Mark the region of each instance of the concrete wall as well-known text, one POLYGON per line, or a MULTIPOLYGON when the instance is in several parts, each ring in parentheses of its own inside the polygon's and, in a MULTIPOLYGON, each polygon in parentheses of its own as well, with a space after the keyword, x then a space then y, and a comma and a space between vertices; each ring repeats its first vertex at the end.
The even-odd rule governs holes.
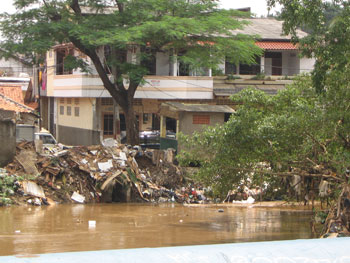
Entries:
POLYGON ((315 59, 313 58, 307 58, 303 57, 305 58, 300 58, 300 73, 307 72, 309 72, 313 70, 315 62, 315 59))
POLYGON ((21 73, 25 73, 32 77, 33 74, 33 70, 32 68, 13 58, 9 58, 7 61, 5 58, 1 58, 3 59, 0 59, 0 75, 10 77, 19 77, 21 73))
POLYGON ((1 120, 0 118, 0 149, 1 147, 0 154, 0 167, 4 166, 8 163, 12 161, 15 154, 16 148, 16 128, 15 123, 11 120, 1 120))
POLYGON ((95 145, 100 144, 100 132, 91 130, 78 128, 59 125, 58 124, 59 142, 60 142, 67 145, 95 145))
MULTIPOLYGON (((62 143, 72 145, 89 145, 99 143, 99 131, 95 130, 94 127, 93 104, 95 100, 90 98, 57 98, 57 130, 58 128, 57 140, 62 143), (71 111, 70 115, 67 114, 68 107, 70 107, 71 111), (76 116, 75 108, 77 108, 79 112, 78 116, 76 116), (63 112, 61 112, 61 107, 63 107, 63 112)), ((96 123, 95 126, 96 129, 96 123)))
POLYGON ((169 54, 167 53, 157 52, 156 55, 156 75, 161 76, 169 76, 170 65, 169 62, 169 54))
POLYGON ((58 103, 57 112, 57 124, 63 126, 74 127, 84 129, 93 129, 93 122, 92 109, 93 111, 92 99, 86 98, 57 98, 57 105, 58 103), (79 108, 79 116, 75 116, 75 108, 79 108), (68 115, 67 112, 68 107, 72 108, 71 109, 71 115, 68 115), (61 107, 63 107, 64 111, 61 115, 61 107))
POLYGON ((286 57, 287 55, 288 62, 286 65, 288 74, 286 75, 291 76, 299 74, 300 66, 300 60, 298 56, 298 52, 294 51, 288 51, 290 52, 286 52, 286 57))
POLYGON ((213 126, 217 124, 221 124, 224 123, 224 113, 182 113, 179 119, 180 119, 180 124, 179 128, 181 132, 187 135, 191 135, 193 132, 197 131, 201 131, 207 127, 209 126, 213 126), (201 124, 193 124, 193 115, 210 115, 210 123, 209 125, 201 124))
MULTIPOLYGON (((298 52, 293 50, 294 51, 275 51, 277 52, 281 52, 282 54, 282 76, 291 76, 299 74, 300 68, 301 60, 298 55, 300 54, 298 52)), ((272 59, 270 58, 264 58, 264 64, 262 67, 264 70, 265 75, 270 76, 272 73, 272 59)), ((308 67, 313 68, 313 64, 312 66, 308 65, 308 67)))

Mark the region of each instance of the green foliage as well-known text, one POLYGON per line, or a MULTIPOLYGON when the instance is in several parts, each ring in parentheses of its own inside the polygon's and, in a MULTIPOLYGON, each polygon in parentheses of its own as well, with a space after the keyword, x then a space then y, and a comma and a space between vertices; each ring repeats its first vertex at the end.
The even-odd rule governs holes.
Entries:
POLYGON ((293 35, 293 41, 299 41, 304 55, 316 58, 315 70, 312 75, 313 83, 314 87, 320 92, 326 91, 329 87, 327 83, 327 77, 329 72, 336 71, 341 72, 349 66, 349 52, 350 39, 349 35, 350 25, 350 5, 349 1, 337 0, 330 3, 325 1, 317 0, 289 1, 290 0, 269 0, 268 3, 272 6, 277 3, 283 6, 281 17, 284 22, 283 26, 284 33, 293 35), (308 28, 310 35, 302 39, 298 38, 297 29, 301 27, 308 28))
MULTIPOLYGON (((130 49, 130 45, 136 45, 141 48, 140 59, 147 61, 147 56, 161 50, 175 50, 181 53, 181 60, 195 69, 202 67, 215 67, 223 57, 229 57, 233 60, 249 63, 254 60, 254 55, 260 53, 260 49, 255 46, 253 38, 244 35, 234 36, 230 30, 240 28, 244 22, 238 21, 237 17, 246 17, 245 13, 232 10, 222 10, 218 8, 216 1, 156 0, 117 1, 113 3, 104 0, 94 1, 50 0, 43 3, 38 0, 17 0, 13 2, 17 8, 16 14, 2 14, 1 31, 6 40, 1 46, 10 53, 22 53, 35 60, 32 54, 43 54, 57 43, 72 42, 86 55, 91 56, 99 47, 108 46, 117 52, 123 52, 130 49), (118 2, 122 8, 117 8, 118 2)), ((115 55, 107 58, 108 65, 117 67, 120 73, 139 80, 137 72, 142 71, 142 76, 148 73, 142 62, 136 66, 121 60, 121 56, 115 55)), ((71 68, 87 68, 82 60, 76 61, 70 58, 66 65, 71 68)))
MULTIPOLYGON (((13 54, 22 54, 34 63, 44 62, 45 52, 55 45, 63 43, 71 43, 91 60, 105 87, 114 99, 126 114, 127 141, 131 144, 137 144, 138 138, 137 123, 133 108, 133 100, 137 87, 144 82, 143 77, 153 71, 148 66, 158 52, 169 52, 173 61, 177 56, 179 61, 193 72, 211 68, 216 69, 218 64, 222 63, 222 59, 226 57, 229 62, 250 64, 254 62, 256 56, 261 54, 262 50, 256 46, 253 37, 241 34, 235 35, 231 31, 241 28, 247 22, 237 19, 246 17, 250 14, 233 10, 219 9, 217 1, 207 0, 118 0, 114 1, 106 0, 93 1, 89 0, 14 0, 17 10, 15 14, 2 14, 1 18, 0 29, 5 40, 0 46, 6 51, 6 56, 13 54), (131 61, 126 59, 126 53, 132 49, 136 57, 131 61), (123 86, 127 79, 128 87, 123 86)), ((80 68, 87 71, 86 61, 69 57, 65 61, 65 67, 69 69, 80 68)))
POLYGON ((227 78, 225 79, 229 80, 242 79, 240 78, 242 77, 238 76, 232 74, 227 75, 227 78))
POLYGON ((250 79, 254 80, 264 80, 266 77, 264 73, 259 73, 250 79))
POLYGON ((347 86, 349 82, 343 80, 349 78, 349 71, 336 74, 330 74, 328 81, 334 83, 333 89, 324 94, 318 94, 313 87, 310 76, 302 76, 295 80, 294 84, 279 92, 274 96, 268 95, 257 89, 245 89, 238 94, 231 96, 235 103, 241 105, 227 123, 221 126, 208 128, 203 133, 184 138, 181 143, 186 146, 180 158, 183 164, 186 160, 197 160, 201 166, 198 176, 205 184, 213 186, 215 191, 224 195, 230 189, 236 189, 243 183, 254 186, 259 186, 262 182, 266 182, 272 197, 275 191, 277 196, 283 195, 282 177, 294 174, 306 175, 312 174, 321 176, 325 174, 333 174, 334 179, 344 180, 346 170, 350 161, 350 146, 349 142, 350 134, 350 102, 350 90, 347 86))
POLYGON ((0 177, 0 206, 4 205, 8 205, 11 204, 11 199, 7 198, 12 195, 13 195, 15 188, 15 184, 14 186, 15 180, 15 178, 7 175, 3 177, 0 177))

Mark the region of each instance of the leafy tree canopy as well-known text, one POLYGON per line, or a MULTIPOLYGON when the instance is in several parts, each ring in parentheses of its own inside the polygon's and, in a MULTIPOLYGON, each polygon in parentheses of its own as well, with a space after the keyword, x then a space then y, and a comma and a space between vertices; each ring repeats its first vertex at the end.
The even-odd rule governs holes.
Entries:
MULTIPOLYGON (((255 46, 253 38, 245 35, 234 35, 231 31, 241 27, 246 23, 236 18, 245 18, 248 14, 232 10, 219 9, 217 0, 75 0, 14 0, 17 10, 15 14, 3 14, 0 29, 6 40, 1 46, 10 53, 23 54, 36 60, 38 54, 42 54, 53 46, 59 43, 71 43, 90 58, 103 82, 105 87, 127 115, 127 132, 132 134, 128 137, 133 144, 137 140, 136 121, 133 111, 132 100, 137 87, 143 80, 143 75, 150 73, 145 65, 156 51, 168 51, 172 54, 181 54, 178 59, 189 65, 192 69, 207 68, 215 68, 225 57, 232 62, 254 63, 254 56, 260 53, 260 49, 255 46), (140 48, 138 59, 139 63, 128 63, 125 59, 125 53, 133 46, 140 48), (97 51, 106 45, 110 48, 110 55, 103 62, 97 51), (129 81, 129 87, 125 89, 123 81, 126 77, 129 81), (107 75, 111 73, 115 77, 111 80, 107 75), (109 65, 108 70, 104 64, 109 65)), ((71 58, 70 62, 76 67, 85 65, 80 61, 75 62, 71 58)))
POLYGON ((211 127, 202 133, 196 133, 193 137, 183 137, 183 145, 187 145, 179 158, 183 162, 200 162, 199 178, 205 183, 212 186, 217 194, 225 194, 228 190, 236 189, 242 184, 246 184, 248 180, 253 180, 251 184, 257 186, 266 181, 273 185, 277 189, 281 189, 281 178, 295 175, 319 178, 329 178, 338 182, 343 182, 347 181, 346 172, 350 158, 349 136, 350 126, 349 100, 350 92, 348 88, 342 89, 342 93, 330 93, 325 97, 318 95, 312 85, 310 77, 304 75, 292 85, 274 96, 268 95, 261 91, 254 89, 247 89, 232 97, 235 102, 241 105, 227 123, 222 126, 211 127))
POLYGON ((236 112, 227 123, 220 127, 215 127, 193 137, 183 139, 188 143, 187 150, 182 153, 182 161, 197 160, 202 165, 199 174, 202 180, 218 189, 222 193, 222 189, 228 190, 238 185, 248 177, 255 179, 253 183, 258 184, 263 174, 270 183, 281 182, 281 176, 298 175, 319 182, 320 177, 333 183, 332 195, 336 193, 337 201, 327 218, 324 233, 334 231, 348 234, 350 230, 349 225, 350 219, 347 215, 350 209, 348 204, 350 199, 350 171, 349 167, 350 159, 350 48, 350 2, 333 0, 333 7, 336 11, 333 19, 329 22, 329 3, 321 0, 269 0, 270 6, 278 3, 282 5, 281 17, 284 21, 284 33, 293 35, 293 40, 298 42, 305 55, 316 58, 316 64, 311 76, 302 76, 291 85, 274 96, 269 96, 258 90, 247 89, 231 98, 240 106, 236 112), (300 40, 296 33, 296 29, 304 26, 310 29, 310 36, 300 40))

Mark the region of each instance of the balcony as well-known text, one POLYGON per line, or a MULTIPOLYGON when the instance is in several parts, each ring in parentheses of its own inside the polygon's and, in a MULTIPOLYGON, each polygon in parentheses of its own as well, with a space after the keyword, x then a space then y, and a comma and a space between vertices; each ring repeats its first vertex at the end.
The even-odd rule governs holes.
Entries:
MULTIPOLYGON (((175 76, 145 76, 145 82, 136 90, 135 98, 142 99, 209 99, 213 99, 213 78, 209 77, 175 76)), ((102 82, 98 76, 94 75, 77 75, 71 74, 69 75, 55 75, 53 78, 53 96, 58 97, 92 97, 96 98, 105 97, 110 97, 109 93, 103 86, 102 82)))

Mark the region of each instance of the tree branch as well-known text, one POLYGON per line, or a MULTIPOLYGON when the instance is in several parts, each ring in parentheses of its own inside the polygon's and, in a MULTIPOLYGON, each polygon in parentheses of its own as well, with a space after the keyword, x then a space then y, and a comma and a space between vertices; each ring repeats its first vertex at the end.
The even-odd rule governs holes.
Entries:
POLYGON ((341 178, 330 175, 324 174, 314 174, 308 173, 304 171, 283 172, 273 172, 269 170, 254 169, 238 168, 233 168, 235 167, 231 168, 231 169, 239 171, 254 173, 258 173, 274 175, 279 176, 291 176, 295 175, 311 177, 316 177, 320 178, 333 179, 340 182, 344 182, 345 181, 341 178))
POLYGON ((122 13, 124 11, 124 7, 123 3, 120 2, 120 0, 115 0, 116 3, 118 7, 119 12, 122 13))
POLYGON ((76 15, 82 16, 81 15, 81 10, 78 0, 72 0, 72 4, 71 2, 70 7, 72 8, 76 15))

